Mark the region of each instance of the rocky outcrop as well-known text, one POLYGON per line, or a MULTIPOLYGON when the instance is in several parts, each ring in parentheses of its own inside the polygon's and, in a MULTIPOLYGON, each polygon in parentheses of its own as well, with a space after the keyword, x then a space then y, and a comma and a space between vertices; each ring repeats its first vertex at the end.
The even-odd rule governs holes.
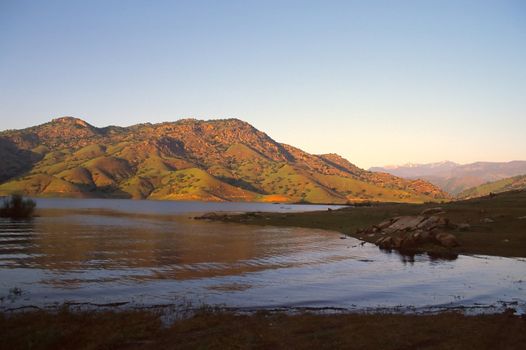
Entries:
POLYGON ((358 234, 365 235, 369 237, 378 237, 374 243, 382 249, 410 250, 427 245, 437 245, 446 248, 450 248, 460 245, 456 236, 448 231, 458 227, 443 216, 444 213, 441 208, 433 208, 425 211, 420 215, 416 216, 405 216, 395 217, 363 230, 358 230, 358 234))

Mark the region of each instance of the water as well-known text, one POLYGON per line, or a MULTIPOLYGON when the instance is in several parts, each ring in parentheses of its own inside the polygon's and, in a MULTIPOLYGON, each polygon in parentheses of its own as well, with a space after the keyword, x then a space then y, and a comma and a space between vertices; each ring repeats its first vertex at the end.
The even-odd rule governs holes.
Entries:
POLYGON ((80 200, 70 199, 48 199, 42 198, 36 200, 38 208, 88 209, 100 209, 115 210, 130 213, 168 214, 169 215, 189 213, 224 212, 253 212, 257 211, 262 212, 300 212, 326 210, 329 208, 336 209, 345 207, 341 205, 323 205, 301 204, 264 203, 238 202, 208 202, 186 201, 168 201, 113 199, 84 199, 80 200))
MULTIPOLYGON (((43 307, 69 302, 101 305, 119 303, 129 306, 144 306, 174 304, 185 302, 214 304, 247 309, 293 307, 358 309, 385 308, 438 309, 456 307, 474 307, 479 310, 511 306, 523 313, 526 308, 526 259, 479 256, 461 256, 454 261, 433 260, 426 256, 417 256, 413 263, 396 254, 385 254, 376 247, 351 238, 341 239, 341 234, 318 229, 263 227, 192 220, 187 213, 214 210, 239 211, 240 207, 232 204, 207 203, 200 207, 194 203, 187 206, 171 202, 121 201, 119 207, 109 201, 93 200, 39 200, 39 208, 63 208, 51 210, 29 222, 0 221, 0 309, 5 310, 31 305, 43 307), (155 215, 147 213, 174 213, 178 215, 155 215)), ((303 209, 295 206, 274 205, 274 209, 291 211, 303 209)))

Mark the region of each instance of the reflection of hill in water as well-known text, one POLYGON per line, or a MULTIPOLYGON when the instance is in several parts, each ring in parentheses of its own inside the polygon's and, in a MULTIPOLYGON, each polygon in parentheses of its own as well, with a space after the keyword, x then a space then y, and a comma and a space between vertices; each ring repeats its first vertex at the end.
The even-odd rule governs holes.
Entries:
POLYGON ((301 254, 303 250, 314 249, 327 234, 305 235, 301 233, 306 230, 285 229, 280 230, 279 239, 275 239, 275 234, 258 228, 218 223, 209 223, 180 219, 178 221, 168 220, 135 219, 130 216, 75 215, 37 218, 32 226, 32 238, 20 241, 11 249, 23 255, 9 267, 31 266, 56 271, 71 271, 105 269, 127 269, 134 270, 129 277, 135 279, 158 279, 169 278, 182 279, 208 277, 242 273, 276 267, 293 266, 301 261, 283 258, 292 254, 301 254), (143 271, 137 275, 137 269, 143 271))
POLYGON ((15 286, 22 291, 20 296, 8 303, 0 303, 0 309, 31 305, 45 306, 66 301, 97 303, 127 302, 142 305, 170 304, 186 300, 238 307, 264 307, 297 306, 361 309, 371 307, 432 307, 509 305, 499 301, 519 303, 513 307, 526 307, 523 290, 526 261, 518 259, 461 256, 455 261, 435 260, 427 256, 419 255, 410 258, 382 252, 374 245, 361 243, 353 238, 340 239, 340 234, 323 230, 242 225, 199 221, 181 217, 108 212, 93 210, 86 212, 74 210, 67 215, 58 211, 47 211, 45 216, 35 218, 32 222, 12 223, 4 220, 0 222, 0 297, 6 297, 15 286))
POLYGON ((29 220, 15 220, 0 218, 0 267, 6 267, 17 266, 17 264, 21 263, 25 264, 24 259, 26 256, 28 250, 34 243, 36 235, 34 221, 33 219, 29 220))

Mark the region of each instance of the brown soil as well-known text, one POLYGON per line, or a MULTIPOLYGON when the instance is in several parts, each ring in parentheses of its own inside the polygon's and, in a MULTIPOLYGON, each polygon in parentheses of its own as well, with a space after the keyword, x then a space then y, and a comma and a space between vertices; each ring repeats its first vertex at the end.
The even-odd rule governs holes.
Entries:
POLYGON ((163 327, 159 313, 144 311, 98 312, 72 312, 64 310, 56 314, 40 311, 4 315, 0 315, 0 349, 244 349, 468 349, 523 349, 526 342, 526 319, 505 313, 498 315, 467 316, 455 313, 445 313, 434 315, 353 314, 322 315, 308 313, 296 315, 262 312, 250 315, 238 315, 228 312, 206 311, 187 319, 180 320, 167 327, 163 327))

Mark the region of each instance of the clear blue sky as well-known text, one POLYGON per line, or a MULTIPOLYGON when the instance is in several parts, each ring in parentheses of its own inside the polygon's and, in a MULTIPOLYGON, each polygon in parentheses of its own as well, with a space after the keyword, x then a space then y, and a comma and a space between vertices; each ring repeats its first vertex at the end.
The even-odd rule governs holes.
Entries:
POLYGON ((291 144, 313 153, 337 152, 362 167, 396 163, 450 160, 460 162, 526 159, 526 1, 484 0, 344 1, 230 0, 214 1, 110 1, 44 1, 0 0, 0 129, 21 128, 45 122, 56 116, 70 115, 82 118, 96 126, 119 125, 176 120, 185 117, 209 119, 235 117, 249 122, 278 141, 291 144))

